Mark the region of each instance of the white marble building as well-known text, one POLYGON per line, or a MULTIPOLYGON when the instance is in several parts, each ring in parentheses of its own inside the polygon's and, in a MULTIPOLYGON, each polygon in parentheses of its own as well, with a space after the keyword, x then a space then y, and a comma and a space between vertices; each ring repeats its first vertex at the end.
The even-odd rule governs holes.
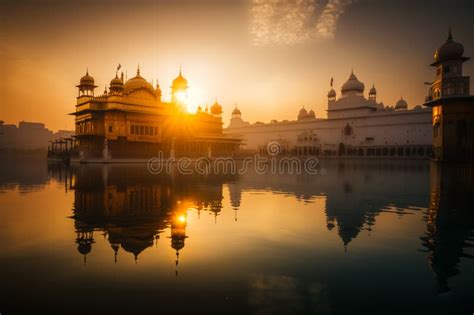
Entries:
POLYGON ((243 149, 251 151, 259 151, 265 154, 268 143, 279 142, 281 154, 285 154, 302 156, 321 155, 385 157, 407 157, 426 158, 431 155, 432 135, 432 124, 431 109, 419 106, 409 109, 406 101, 401 98, 395 106, 386 106, 382 103, 377 102, 377 93, 375 87, 371 87, 367 99, 364 95, 365 85, 358 80, 354 73, 351 73, 350 78, 343 84, 339 98, 332 87, 328 94, 328 119, 316 118, 313 110, 308 112, 305 108, 300 109, 297 120, 266 123, 253 123, 245 122, 239 109, 234 109, 230 123, 224 132, 243 138, 243 149))

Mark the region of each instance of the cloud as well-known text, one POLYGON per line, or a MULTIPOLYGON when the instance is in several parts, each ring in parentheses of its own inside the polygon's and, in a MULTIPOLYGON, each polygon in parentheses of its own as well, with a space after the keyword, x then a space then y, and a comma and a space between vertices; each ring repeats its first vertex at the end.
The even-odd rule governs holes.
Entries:
POLYGON ((262 46, 275 44, 280 45, 291 45, 305 42, 317 38, 322 38, 329 39, 334 37, 337 27, 337 23, 349 5, 355 1, 352 0, 253 0, 251 11, 251 20, 250 31, 253 38, 253 43, 258 46, 262 46))

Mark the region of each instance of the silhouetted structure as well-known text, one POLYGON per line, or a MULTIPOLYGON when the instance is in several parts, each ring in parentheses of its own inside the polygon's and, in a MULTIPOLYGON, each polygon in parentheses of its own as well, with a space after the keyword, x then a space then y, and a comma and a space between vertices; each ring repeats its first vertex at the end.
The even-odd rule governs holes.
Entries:
POLYGON ((216 102, 210 109, 192 114, 186 112, 186 104, 188 84, 181 71, 171 86, 171 102, 164 102, 161 98, 161 90, 158 84, 154 87, 141 76, 139 68, 135 77, 125 81, 123 74, 119 77, 117 73, 110 83, 109 90, 98 96, 95 95, 95 82, 88 72, 81 79, 78 88, 79 93, 77 99, 76 111, 71 114, 75 116, 76 126, 75 132, 78 143, 78 154, 71 161, 107 162, 126 159, 130 162, 157 156, 161 153, 163 157, 175 157, 183 156, 192 157, 231 156, 239 147, 241 140, 222 134, 222 106, 216 102))
POLYGON ((434 159, 438 161, 474 161, 474 96, 470 95, 470 76, 463 76, 463 65, 469 58, 464 56, 464 49, 463 45, 454 41, 450 29, 447 41, 436 52, 434 57, 435 61, 430 65, 436 68, 436 74, 435 79, 431 84, 425 105, 433 108, 432 114, 433 132, 433 143, 434 159))
POLYGON ((430 199, 430 205, 426 217, 427 227, 425 235, 420 238, 425 251, 429 253, 428 257, 429 263, 437 278, 437 290, 440 294, 449 290, 448 279, 460 273, 459 266, 460 258, 474 258, 464 250, 468 248, 472 248, 474 239, 474 193, 474 167, 468 166, 437 164, 431 164, 430 179, 431 190, 430 199))

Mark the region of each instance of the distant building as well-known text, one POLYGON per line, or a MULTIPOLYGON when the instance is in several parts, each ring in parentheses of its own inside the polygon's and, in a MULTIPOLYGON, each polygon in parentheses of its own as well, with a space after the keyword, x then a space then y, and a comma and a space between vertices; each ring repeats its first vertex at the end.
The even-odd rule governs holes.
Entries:
POLYGON ((76 111, 71 114, 75 116, 75 137, 78 142, 78 154, 77 161, 94 161, 126 159, 146 159, 157 156, 161 153, 164 157, 183 156, 192 157, 230 155, 239 148, 240 140, 222 133, 222 106, 216 102, 210 109, 202 110, 200 106, 196 114, 186 113, 186 103, 188 83, 180 71, 178 77, 174 79, 171 88, 171 102, 164 102, 161 98, 162 93, 158 83, 155 88, 141 76, 138 68, 136 76, 126 81, 117 74, 110 82, 109 90, 105 90, 101 95, 96 96, 94 80, 88 73, 82 77, 78 86, 79 94, 77 98, 76 111))
POLYGON ((470 162, 474 161, 474 96, 470 94, 470 76, 463 76, 463 63, 470 59, 464 56, 464 49, 463 45, 454 41, 450 29, 447 41, 437 50, 434 57, 435 61, 430 65, 436 68, 436 74, 435 79, 431 84, 425 105, 433 108, 432 122, 433 126, 433 141, 434 159, 440 161, 457 161, 470 162))
POLYGON ((431 141, 432 137, 431 118, 431 109, 419 106, 409 109, 406 101, 402 98, 393 106, 386 106, 382 103, 377 101, 377 92, 374 85, 369 91, 367 99, 364 95, 365 86, 352 71, 347 81, 341 86, 341 95, 338 99, 336 92, 332 86, 328 94, 328 119, 316 118, 313 110, 307 111, 304 107, 300 109, 296 120, 292 121, 273 122, 269 124, 257 123, 251 124, 242 120, 241 111, 236 108, 232 114, 231 122, 224 132, 243 139, 244 149, 266 153, 266 148, 269 143, 277 142, 281 147, 279 153, 283 155, 312 156, 331 156, 398 157, 407 157, 428 158, 431 154, 431 141))
POLYGON ((55 133, 45 127, 43 123, 20 121, 17 128, 17 126, 13 124, 6 124, 2 121, 0 121, 0 150, 47 150, 49 142, 62 137, 69 137, 73 135, 73 131, 61 130, 55 133))

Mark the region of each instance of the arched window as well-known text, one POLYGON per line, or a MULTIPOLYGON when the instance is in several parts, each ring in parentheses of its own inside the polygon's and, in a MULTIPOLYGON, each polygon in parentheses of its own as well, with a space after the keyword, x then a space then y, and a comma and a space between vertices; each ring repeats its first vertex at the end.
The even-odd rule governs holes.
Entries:
POLYGON ((344 128, 343 133, 345 134, 343 135, 349 136, 353 134, 353 130, 351 126, 348 123, 344 128))

